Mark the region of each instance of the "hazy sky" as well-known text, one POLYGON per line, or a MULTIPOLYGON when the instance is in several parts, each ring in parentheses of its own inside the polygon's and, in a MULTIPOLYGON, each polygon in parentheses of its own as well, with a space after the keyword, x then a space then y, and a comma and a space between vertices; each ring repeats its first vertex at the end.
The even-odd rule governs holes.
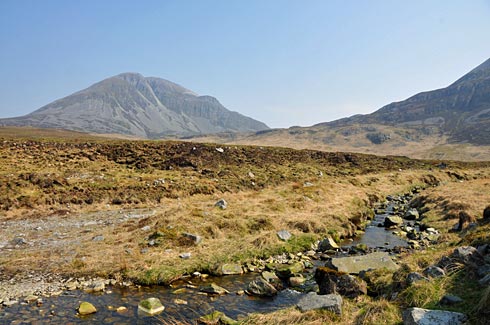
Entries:
POLYGON ((71 94, 105 78, 124 72, 137 72, 174 81, 198 93, 215 96, 228 108, 260 120, 272 127, 304 126, 361 113, 369 113, 393 101, 402 100, 418 92, 447 86, 461 76, 490 57, 490 0, 454 1, 447 0, 391 1, 236 0, 98 1, 0 0, 0 117, 18 116, 28 113, 54 100, 71 94))

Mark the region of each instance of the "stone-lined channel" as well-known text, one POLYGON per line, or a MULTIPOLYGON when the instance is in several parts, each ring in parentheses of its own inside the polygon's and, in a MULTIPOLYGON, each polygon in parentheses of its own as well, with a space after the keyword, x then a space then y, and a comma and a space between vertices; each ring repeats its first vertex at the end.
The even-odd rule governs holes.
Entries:
MULTIPOLYGON (((295 305, 303 293, 290 289, 280 290, 277 296, 270 298, 262 298, 236 293, 245 291, 248 284, 258 277, 259 273, 248 273, 241 275, 202 278, 198 277, 188 277, 173 283, 171 287, 165 286, 141 286, 124 287, 112 286, 106 287, 105 292, 98 294, 88 293, 79 290, 65 291, 58 297, 43 298, 42 304, 30 303, 19 303, 8 307, 0 306, 0 324, 43 324, 47 322, 69 324, 92 323, 117 324, 156 324, 178 322, 193 322, 201 316, 217 311, 224 312, 227 316, 237 319, 251 313, 265 313, 295 305), (158 297, 166 308, 161 315, 151 317, 138 313, 138 302, 149 297, 158 297), (229 294, 219 296, 207 295, 199 292, 199 287, 212 282, 228 290, 229 294), (97 307, 97 313, 87 316, 77 316, 76 309, 81 301, 88 301, 97 307), (125 307, 125 310, 117 310, 118 307, 125 307)), ((409 196, 394 198, 388 197, 387 205, 377 210, 375 217, 366 227, 365 232, 361 237, 345 243, 332 257, 360 253, 354 249, 364 244, 371 251, 390 251, 395 247, 408 247, 407 240, 393 234, 393 230, 380 226, 388 216, 402 213, 406 209, 409 196)), ((330 252, 317 252, 312 258, 312 267, 306 268, 303 274, 307 281, 303 288, 314 288, 313 277, 315 266, 323 265, 330 252)))

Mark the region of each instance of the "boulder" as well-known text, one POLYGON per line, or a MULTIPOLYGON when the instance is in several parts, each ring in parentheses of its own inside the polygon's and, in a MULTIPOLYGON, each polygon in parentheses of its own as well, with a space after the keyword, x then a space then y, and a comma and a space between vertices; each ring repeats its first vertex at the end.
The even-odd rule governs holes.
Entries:
POLYGON ((261 275, 262 275, 262 278, 272 285, 278 290, 282 290, 283 289, 283 285, 282 281, 274 272, 264 271, 263 271, 261 275))
POLYGON ((434 278, 438 278, 443 277, 446 275, 445 271, 441 268, 437 266, 430 266, 425 269, 424 268, 423 274, 428 277, 434 278))
POLYGON ((210 294, 222 295, 230 293, 229 292, 229 291, 219 286, 214 283, 210 283, 212 284, 209 284, 200 288, 200 291, 203 292, 210 294))
POLYGON ((223 210, 227 208, 228 204, 226 200, 222 199, 221 199, 215 203, 215 207, 217 207, 223 210))
POLYGON ((97 312, 95 306, 88 302, 81 302, 78 308, 78 313, 81 315, 87 315, 92 314, 97 312))
POLYGON ((219 276, 228 275, 238 275, 243 274, 243 270, 240 264, 232 263, 225 263, 223 264, 219 264, 214 270, 214 274, 219 276))
POLYGON ((160 313, 166 308, 162 305, 161 301, 157 298, 151 297, 140 302, 138 306, 138 310, 140 310, 150 315, 154 315, 160 313))
POLYGON ((275 273, 281 278, 286 278, 286 279, 299 274, 303 272, 304 270, 304 264, 301 262, 295 262, 297 263, 289 264, 280 264, 276 266, 275 267, 275 273))
POLYGON ((275 287, 271 284, 261 277, 259 277, 248 285, 246 292, 251 295, 259 296, 260 297, 271 297, 277 295, 277 291, 275 287))
POLYGON ((286 230, 281 230, 277 232, 277 234, 278 238, 283 241, 288 241, 292 236, 290 232, 286 230))
POLYGON ((405 281, 407 285, 411 285, 416 282, 423 281, 429 281, 429 279, 421 274, 421 273, 416 272, 412 272, 408 274, 406 279, 405 281))
POLYGON ((350 274, 358 274, 363 271, 373 270, 386 268, 391 271, 394 271, 398 269, 398 265, 393 262, 391 258, 387 252, 375 252, 369 254, 357 256, 345 257, 332 258, 330 262, 330 267, 338 271, 350 274))
POLYGON ((403 224, 403 220, 401 217, 397 216, 387 216, 384 221, 384 227, 389 228, 398 226, 403 224))
POLYGON ((468 266, 476 267, 484 264, 483 258, 476 248, 471 246, 462 246, 455 249, 449 258, 454 261, 460 262, 468 266))
POLYGON ((314 292, 309 292, 311 293, 306 294, 298 300, 297 306, 301 312, 312 310, 322 309, 330 311, 340 316, 342 313, 342 298, 339 294, 319 295, 314 292))
POLYGON ((306 280, 304 277, 300 276, 295 276, 297 277, 293 277, 289 278, 289 285, 292 287, 298 287, 304 284, 306 280))
POLYGON ((404 219, 409 220, 418 220, 420 216, 417 210, 418 209, 413 208, 408 210, 407 210, 405 214, 404 215, 404 219))
POLYGON ((344 273, 336 271, 327 267, 320 267, 316 269, 315 276, 315 280, 319 287, 319 293, 320 295, 337 293, 348 298, 354 298, 358 296, 367 294, 367 284, 362 280, 354 276, 344 273))
POLYGON ((324 252, 328 250, 333 250, 338 249, 340 248, 335 241, 331 236, 329 236, 320 241, 320 242, 318 246, 318 250, 322 252, 324 252))
POLYGON ((461 313, 439 310, 431 310, 419 308, 411 308, 404 311, 402 315, 404 325, 449 325, 447 324, 456 325, 463 324, 468 319, 465 315, 461 313))

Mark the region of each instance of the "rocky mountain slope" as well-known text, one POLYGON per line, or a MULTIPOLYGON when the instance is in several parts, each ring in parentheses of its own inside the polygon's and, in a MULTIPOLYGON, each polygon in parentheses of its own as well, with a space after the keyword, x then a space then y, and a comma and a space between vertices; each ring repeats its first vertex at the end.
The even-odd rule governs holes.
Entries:
POLYGON ((422 127, 428 132, 439 131, 449 135, 449 142, 464 142, 482 145, 490 144, 490 59, 489 59, 446 88, 420 93, 403 101, 389 104, 369 115, 359 115, 324 124, 326 126, 335 127, 356 124, 379 124, 395 126, 422 127))
POLYGON ((104 80, 85 89, 49 104, 23 117, 0 119, 0 125, 7 126, 29 126, 45 128, 59 128, 78 131, 106 134, 120 134, 131 135, 144 138, 158 138, 168 136, 186 136, 200 134, 207 134, 226 131, 239 132, 247 132, 269 129, 264 123, 228 110, 216 98, 209 96, 200 96, 181 86, 163 79, 143 76, 135 73, 125 73, 104 80))
POLYGON ((354 116, 309 127, 293 127, 286 129, 265 130, 253 133, 236 135, 229 133, 210 136, 203 138, 192 138, 193 141, 210 141, 227 143, 284 146, 300 149, 306 148, 333 151, 344 151, 370 153, 385 155, 404 155, 414 158, 467 160, 490 160, 490 59, 446 88, 420 93, 403 101, 390 104, 371 114, 354 116))

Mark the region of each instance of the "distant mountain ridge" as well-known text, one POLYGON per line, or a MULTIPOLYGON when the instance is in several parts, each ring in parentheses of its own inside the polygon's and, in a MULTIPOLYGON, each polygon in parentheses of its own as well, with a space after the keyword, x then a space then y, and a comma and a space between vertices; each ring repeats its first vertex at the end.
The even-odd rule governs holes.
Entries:
POLYGON ((190 90, 167 80, 151 77, 145 77, 137 73, 123 73, 97 83, 85 89, 51 103, 25 116, 5 119, 0 119, 0 125, 9 126, 29 126, 45 128, 59 128, 77 131, 105 134, 123 134, 152 139, 173 136, 177 137, 224 132, 253 132, 268 129, 268 125, 227 109, 216 98, 209 96, 199 96, 190 90))
POLYGON ((334 121, 321 123, 308 127, 292 127, 285 129, 274 129, 245 134, 222 133, 200 138, 195 136, 192 141, 217 142, 231 144, 247 144, 291 147, 298 149, 313 149, 331 151, 370 153, 381 155, 403 155, 415 158, 469 160, 490 160, 490 59, 489 59, 447 87, 417 94, 403 101, 391 103, 370 114, 353 116, 334 121))
POLYGON ((406 100, 389 104, 371 114, 365 115, 359 115, 331 122, 319 124, 324 126, 336 127, 355 124, 379 124, 395 126, 421 126, 436 127, 442 132, 448 135, 451 142, 462 142, 483 145, 490 145, 490 58, 446 88, 416 94, 406 100))

